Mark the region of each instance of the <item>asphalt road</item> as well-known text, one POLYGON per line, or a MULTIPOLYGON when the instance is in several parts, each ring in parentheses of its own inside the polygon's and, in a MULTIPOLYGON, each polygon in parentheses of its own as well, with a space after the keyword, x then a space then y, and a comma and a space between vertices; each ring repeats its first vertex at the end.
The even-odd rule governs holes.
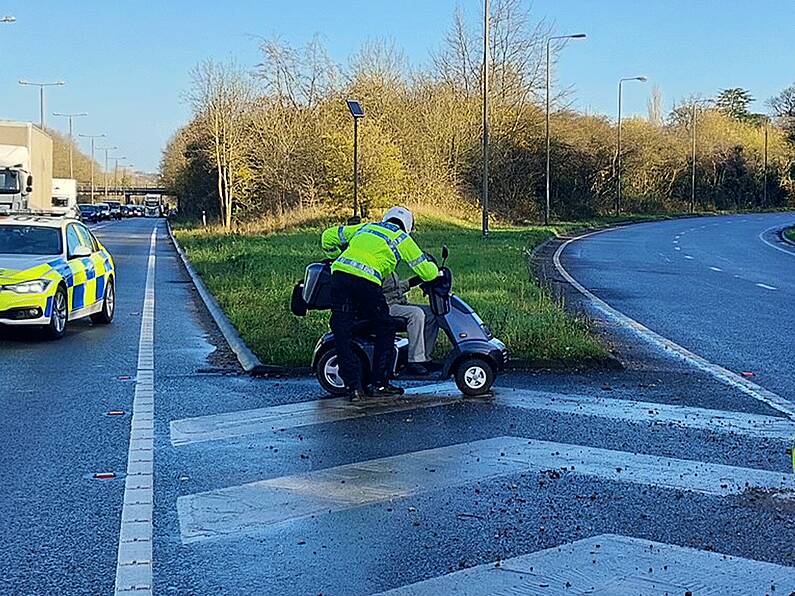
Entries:
MULTIPOLYGON (((795 424, 771 408, 676 359, 649 350, 641 365, 624 371, 565 374, 514 374, 501 377, 495 399, 463 401, 443 386, 421 388, 403 401, 355 407, 324 399, 313 379, 252 379, 218 367, 216 336, 160 225, 154 255, 154 419, 150 424, 154 447, 153 510, 126 519, 152 532, 150 589, 159 594, 375 594, 391 590, 401 594, 575 593, 598 585, 603 593, 682 594, 709 586, 721 594, 788 594, 795 589, 795 511, 790 453, 795 424)), ((77 323, 62 342, 51 343, 23 334, 0 333, 0 466, 4 476, 0 488, 0 594, 100 594, 113 592, 122 523, 122 503, 133 501, 130 477, 125 480, 135 386, 145 386, 149 363, 139 359, 145 286, 153 220, 133 220, 105 225, 96 232, 114 254, 119 272, 117 321, 108 329, 77 323), (93 480, 91 473, 108 470, 120 473, 115 480, 93 480), (110 409, 126 410, 123 418, 104 416, 110 409)), ((149 593, 143 584, 122 593, 149 593)))
POLYGON ((571 244, 562 255, 562 262, 575 279, 611 306, 663 336, 719 365, 738 373, 751 372, 755 382, 795 403, 795 343, 792 338, 795 327, 795 246, 784 243, 777 237, 776 230, 795 224, 795 213, 782 213, 686 219, 636 225, 595 235, 571 244))

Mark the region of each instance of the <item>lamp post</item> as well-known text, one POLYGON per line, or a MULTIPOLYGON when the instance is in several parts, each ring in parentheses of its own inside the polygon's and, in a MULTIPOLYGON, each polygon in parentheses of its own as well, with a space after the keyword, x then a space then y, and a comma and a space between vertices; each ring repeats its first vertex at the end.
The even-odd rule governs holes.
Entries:
POLYGON ((364 117, 364 111, 359 101, 348 99, 346 103, 354 120, 354 143, 353 176, 354 181, 353 188, 353 219, 357 218, 359 210, 358 201, 358 121, 364 117))
POLYGON ((113 183, 114 191, 118 197, 119 194, 118 181, 118 171, 119 161, 128 158, 125 156, 112 156, 109 158, 114 160, 114 174, 113 183))
POLYGON ((46 125, 45 112, 45 93, 44 91, 45 87, 54 86, 61 86, 65 85, 65 81, 60 81, 44 83, 38 83, 20 79, 19 84, 23 86, 34 86, 39 87, 40 101, 40 127, 43 131, 46 125))
POLYGON ((108 177, 109 155, 109 151, 113 151, 119 148, 116 146, 112 146, 108 147, 98 147, 97 149, 104 152, 105 156, 104 175, 104 190, 105 198, 107 201, 108 195, 108 177))
POLYGON ((550 174, 551 152, 550 129, 550 52, 551 41, 565 39, 581 39, 586 38, 586 34, 582 33, 568 35, 554 36, 547 39, 546 48, 546 118, 545 133, 546 155, 546 170, 545 181, 546 185, 545 194, 544 226, 549 225, 550 213, 551 175, 550 174))
POLYGON ((763 188, 762 207, 763 209, 767 207, 768 181, 768 141, 769 123, 769 119, 765 117, 764 124, 764 148, 763 171, 763 188))
POLYGON ((99 138, 103 138, 107 135, 103 132, 102 134, 92 135, 80 134, 79 137, 86 138, 90 138, 91 150, 91 204, 94 204, 95 198, 95 185, 94 181, 95 161, 94 155, 95 149, 95 139, 99 138))
POLYGON ((618 111, 617 134, 617 153, 616 157, 617 171, 616 169, 617 185, 615 211, 617 216, 621 211, 621 133, 622 111, 622 86, 624 81, 638 81, 643 82, 647 81, 647 76, 637 76, 633 77, 627 77, 619 79, 618 88, 618 111))
POLYGON ((69 132, 69 156, 70 178, 74 179, 73 148, 74 141, 73 128, 73 119, 79 117, 87 116, 87 113, 62 113, 56 112, 51 115, 59 117, 64 117, 68 118, 69 132))
POLYGON ((690 213, 694 213, 695 209, 696 179, 696 139, 697 117, 697 108, 699 104, 709 103, 709 100, 703 100, 693 99, 691 109, 692 148, 691 163, 691 188, 690 207, 689 209, 690 213))
POLYGON ((489 80, 490 50, 490 0, 484 0, 483 58, 482 91, 482 124, 483 128, 482 149, 482 157, 483 161, 482 168, 482 233, 484 237, 488 236, 489 230, 489 133, 488 110, 489 80))

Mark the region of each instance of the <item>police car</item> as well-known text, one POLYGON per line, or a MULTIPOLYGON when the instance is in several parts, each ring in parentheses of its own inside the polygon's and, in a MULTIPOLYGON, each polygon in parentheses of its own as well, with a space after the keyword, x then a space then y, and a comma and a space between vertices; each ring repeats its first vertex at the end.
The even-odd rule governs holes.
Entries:
POLYGON ((110 324, 115 312, 115 266, 110 254, 84 224, 72 218, 24 214, 0 215, 0 325, 12 325, 41 326, 54 340, 63 337, 68 321, 88 317, 96 324, 110 324))

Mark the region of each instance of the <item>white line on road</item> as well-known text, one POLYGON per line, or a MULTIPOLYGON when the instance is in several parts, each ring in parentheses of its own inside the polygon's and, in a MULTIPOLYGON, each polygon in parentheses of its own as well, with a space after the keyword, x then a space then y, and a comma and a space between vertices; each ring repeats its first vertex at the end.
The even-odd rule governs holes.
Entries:
POLYGON ((684 258, 689 260, 693 260, 694 258, 694 257, 689 255, 685 255, 684 258))
POLYGON ((371 460, 179 497, 177 503, 182 543, 187 543, 258 532, 276 524, 402 498, 413 495, 520 473, 536 473, 549 470, 610 481, 692 492, 712 496, 739 494, 753 488, 774 491, 795 491, 795 476, 790 474, 551 442, 504 436, 371 460))
MULTIPOLYGON (((791 256, 795 256, 795 251, 777 245, 772 243, 765 238, 764 235, 774 230, 780 230, 788 226, 784 225, 779 224, 766 229, 761 232, 758 237, 762 242, 771 247, 779 251, 791 256)), ((795 225, 795 222, 792 223, 795 225)))
POLYGON ((155 306, 155 277, 157 224, 151 234, 139 344, 136 380, 127 467, 118 550, 115 585, 115 594, 137 594, 151 596, 152 592, 153 477, 154 439, 154 330, 155 306))
POLYGON ((711 266, 709 269, 716 272, 720 272, 724 271, 722 269, 717 267, 711 266))
POLYGON ((668 596, 676 594, 719 594, 725 596, 744 596, 750 594, 787 593, 795 588, 795 568, 684 547, 617 535, 604 534, 495 563, 489 563, 381 593, 375 596, 434 596, 453 593, 459 596, 525 595, 570 596, 576 594, 642 594, 646 596, 668 596))
POLYGON ((756 283, 755 285, 758 287, 768 290, 769 290, 773 291, 778 289, 777 288, 763 283, 756 283))
MULTIPOLYGON (((790 441, 795 440, 795 423, 786 418, 630 400, 495 387, 495 398, 486 403, 499 406, 593 417, 628 423, 645 424, 660 428, 686 428, 751 437, 790 441)), ((171 442, 174 447, 209 441, 234 439, 283 430, 405 411, 451 405, 465 401, 452 382, 448 382, 413 388, 411 397, 357 406, 352 405, 344 398, 307 401, 270 407, 217 414, 172 421, 170 425, 171 442)), ((472 403, 484 403, 481 399, 472 399, 472 403)))
POLYGON ((690 364, 729 385, 795 419, 795 405, 784 398, 750 381, 731 371, 711 362, 653 331, 609 305, 587 289, 569 274, 561 263, 560 256, 567 246, 575 241, 612 230, 608 229, 589 233, 568 240, 561 244, 554 254, 553 261, 559 273, 576 289, 590 300, 596 309, 608 317, 630 329, 650 343, 664 350, 671 352, 690 364))

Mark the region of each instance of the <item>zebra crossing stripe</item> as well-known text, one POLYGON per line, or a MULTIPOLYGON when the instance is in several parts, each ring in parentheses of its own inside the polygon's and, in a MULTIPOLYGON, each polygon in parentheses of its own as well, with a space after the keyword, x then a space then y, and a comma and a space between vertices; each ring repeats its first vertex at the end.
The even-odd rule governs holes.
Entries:
MULTIPOLYGON (((795 440, 795 423, 786 418, 683 406, 581 395, 570 395, 539 391, 496 388, 493 403, 500 406, 594 417, 623 422, 703 430, 753 437, 789 441, 795 440)), ((365 406, 354 405, 343 399, 316 400, 172 421, 170 426, 171 442, 175 446, 207 441, 237 438, 280 430, 405 411, 442 406, 468 401, 482 402, 483 400, 465 400, 457 391, 453 383, 443 383, 411 389, 406 398, 376 402, 365 406)))
POLYGON ((665 596, 691 594, 737 595, 789 593, 795 589, 795 568, 684 547, 617 535, 605 534, 498 562, 482 565, 384 592, 375 596, 434 596, 453 593, 459 596, 496 596, 523 595, 570 596, 574 594, 642 594, 646 596, 665 596))
POLYGON ((179 497, 177 502, 182 542, 187 543, 243 534, 257 533, 270 526, 293 520, 335 512, 513 474, 557 470, 565 473, 611 481, 686 491, 713 496, 723 496, 742 493, 750 488, 795 491, 795 476, 790 474, 551 442, 504 436, 376 459, 179 497))

